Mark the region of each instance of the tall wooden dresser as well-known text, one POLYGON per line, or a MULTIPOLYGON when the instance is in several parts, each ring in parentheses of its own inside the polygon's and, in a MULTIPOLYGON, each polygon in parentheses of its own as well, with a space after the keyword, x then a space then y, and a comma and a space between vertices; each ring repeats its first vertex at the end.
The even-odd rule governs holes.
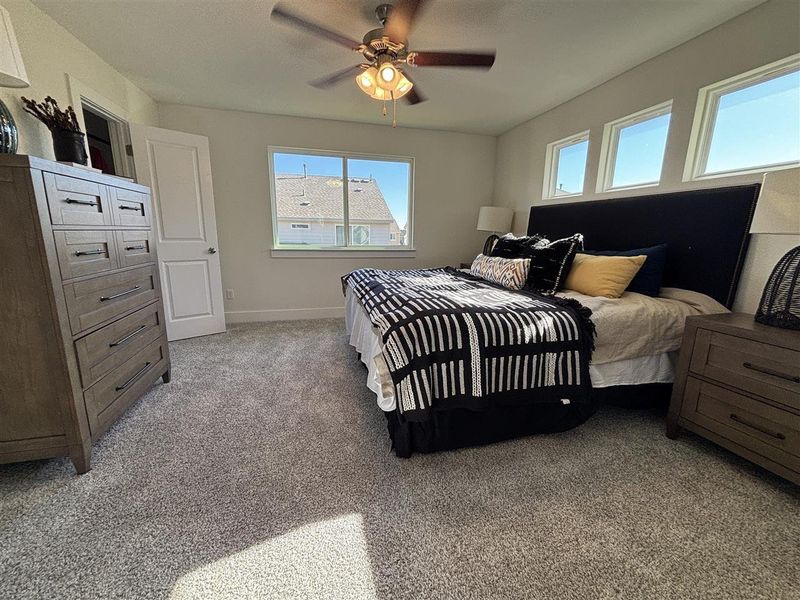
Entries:
POLYGON ((148 188, 125 180, 25 155, 0 155, 0 341, 0 463, 69 455, 79 474, 90 469, 91 444, 160 377, 169 382, 170 368, 148 188))

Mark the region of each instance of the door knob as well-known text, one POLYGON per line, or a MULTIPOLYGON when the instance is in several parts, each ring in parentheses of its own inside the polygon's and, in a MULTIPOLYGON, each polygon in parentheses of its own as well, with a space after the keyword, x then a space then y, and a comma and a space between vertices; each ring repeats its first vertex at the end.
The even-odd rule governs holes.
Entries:
POLYGON ((217 253, 217 249, 214 247, 209 247, 208 249, 208 253, 211 254, 213 254, 217 253))

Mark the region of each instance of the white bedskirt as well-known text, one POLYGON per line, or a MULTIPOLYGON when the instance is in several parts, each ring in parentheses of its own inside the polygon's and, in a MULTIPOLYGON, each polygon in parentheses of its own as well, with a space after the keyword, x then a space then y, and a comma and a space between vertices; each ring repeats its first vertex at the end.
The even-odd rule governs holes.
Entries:
MULTIPOLYGON (((379 333, 373 326, 364 308, 348 287, 345 297, 345 322, 350 344, 360 353, 360 359, 368 369, 367 386, 376 396, 378 407, 387 412, 395 410, 394 390, 382 352, 382 344, 379 333)), ((652 383, 672 383, 674 375, 674 364, 677 358, 677 351, 655 355, 621 360, 597 365, 590 365, 590 376, 593 387, 598 388, 623 385, 634 385, 652 383)))

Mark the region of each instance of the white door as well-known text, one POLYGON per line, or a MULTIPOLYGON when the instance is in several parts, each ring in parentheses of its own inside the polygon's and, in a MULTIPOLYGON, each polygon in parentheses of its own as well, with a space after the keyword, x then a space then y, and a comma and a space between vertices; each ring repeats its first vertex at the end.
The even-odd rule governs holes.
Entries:
POLYGON ((137 180, 152 189, 160 273, 162 285, 168 340, 174 340, 226 331, 220 268, 208 138, 203 136, 131 124, 131 136, 137 180))

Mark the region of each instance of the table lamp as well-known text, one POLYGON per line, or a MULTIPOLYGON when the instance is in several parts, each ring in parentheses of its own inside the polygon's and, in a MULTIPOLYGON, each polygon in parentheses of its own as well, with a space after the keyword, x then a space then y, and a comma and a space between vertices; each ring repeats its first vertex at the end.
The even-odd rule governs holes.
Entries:
MULTIPOLYGON (((800 167, 765 173, 751 227, 749 233, 793 235, 800 235, 800 167)), ((759 323, 782 328, 800 330, 800 245, 788 251, 778 262, 768 279, 754 319, 759 323)))
POLYGON ((513 217, 513 211, 511 208, 490 206, 484 206, 480 208, 477 229, 479 231, 491 232, 484 245, 483 254, 489 255, 498 237, 499 232, 507 233, 510 229, 513 217))

